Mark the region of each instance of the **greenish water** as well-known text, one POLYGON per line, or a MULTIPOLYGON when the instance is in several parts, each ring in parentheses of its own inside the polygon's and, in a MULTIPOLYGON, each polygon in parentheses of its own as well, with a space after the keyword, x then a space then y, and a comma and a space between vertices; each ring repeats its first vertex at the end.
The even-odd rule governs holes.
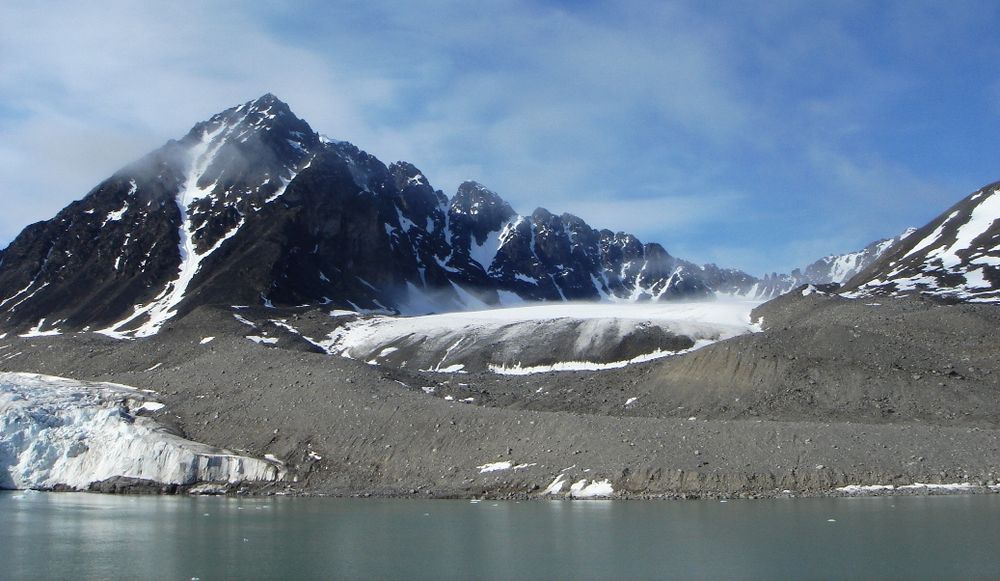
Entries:
POLYGON ((0 578, 5 579, 470 579, 602 579, 687 578, 725 579, 892 578, 996 578, 1000 573, 1000 495, 735 501, 593 501, 497 502, 322 499, 253 499, 115 496, 0 492, 0 578))

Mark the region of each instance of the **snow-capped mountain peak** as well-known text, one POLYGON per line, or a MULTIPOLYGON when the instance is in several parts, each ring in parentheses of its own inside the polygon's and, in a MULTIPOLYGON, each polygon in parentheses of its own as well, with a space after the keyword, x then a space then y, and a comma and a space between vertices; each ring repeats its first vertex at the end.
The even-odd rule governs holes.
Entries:
POLYGON ((203 262, 239 231, 250 214, 279 198, 298 173, 311 162, 319 143, 318 137, 306 123, 294 116, 287 105, 269 93, 257 99, 213 116, 208 122, 197 124, 183 141, 184 176, 174 198, 178 215, 178 251, 180 262, 176 275, 151 302, 136 305, 132 313, 102 331, 111 335, 147 336, 157 333, 164 323, 175 316, 203 262))
POLYGON ((924 294, 942 299, 975 302, 1000 302, 1000 184, 992 184, 967 197, 924 227, 914 232, 849 284, 850 296, 924 294))

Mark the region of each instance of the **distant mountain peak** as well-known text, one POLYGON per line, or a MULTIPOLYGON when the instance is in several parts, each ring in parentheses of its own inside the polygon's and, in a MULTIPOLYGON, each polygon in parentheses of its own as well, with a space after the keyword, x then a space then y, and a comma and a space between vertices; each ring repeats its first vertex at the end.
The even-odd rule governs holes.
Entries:
POLYGON ((282 138, 291 139, 300 142, 319 143, 319 137, 305 121, 294 114, 289 106, 271 93, 267 93, 259 98, 225 110, 214 115, 206 121, 196 124, 182 142, 196 143, 207 135, 214 136, 219 135, 223 137, 246 141, 250 135, 265 132, 274 132, 282 138))
POLYGON ((460 212, 473 215, 480 214, 488 214, 498 219, 505 220, 516 213, 510 205, 497 194, 479 182, 469 180, 460 184, 451 204, 452 208, 460 212))
POLYGON ((499 195, 494 192, 480 182, 473 180, 465 180, 459 185, 458 190, 459 195, 468 196, 477 195, 488 197, 495 197, 499 198, 499 195))
POLYGON ((388 169, 390 174, 396 179, 397 186, 402 190, 408 187, 421 186, 430 187, 429 182, 422 172, 411 163, 404 161, 398 161, 389 165, 388 169))
POLYGON ((270 92, 266 92, 251 103, 258 107, 268 107, 276 105, 280 105, 288 108, 288 105, 274 94, 270 92))

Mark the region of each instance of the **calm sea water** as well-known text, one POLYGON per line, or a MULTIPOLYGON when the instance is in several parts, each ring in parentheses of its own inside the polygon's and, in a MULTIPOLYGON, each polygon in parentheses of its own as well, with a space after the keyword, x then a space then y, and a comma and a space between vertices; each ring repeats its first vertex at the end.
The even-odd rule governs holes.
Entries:
POLYGON ((906 578, 997 578, 1000 574, 1000 495, 929 497, 758 500, 754 501, 593 501, 497 502, 322 499, 254 499, 117 496, 0 492, 0 578, 7 579, 493 579, 618 579, 705 578, 709 579, 906 578))

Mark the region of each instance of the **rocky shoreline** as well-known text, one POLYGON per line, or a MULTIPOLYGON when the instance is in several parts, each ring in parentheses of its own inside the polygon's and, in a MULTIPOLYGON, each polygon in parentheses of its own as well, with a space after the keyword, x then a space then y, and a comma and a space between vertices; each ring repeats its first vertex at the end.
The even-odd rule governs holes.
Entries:
MULTIPOLYGON (((123 495, 169 495, 325 498, 354 498, 464 500, 547 501, 574 500, 578 501, 599 500, 742 500, 788 498, 845 498, 899 496, 940 496, 994 494, 1000 493, 1000 485, 968 482, 954 483, 924 483, 892 485, 851 485, 825 490, 802 490, 780 489, 735 493, 721 493, 709 491, 659 493, 620 491, 609 497, 584 497, 539 495, 531 492, 509 492, 483 490, 480 494, 412 489, 400 491, 380 490, 362 492, 352 491, 313 492, 285 488, 283 483, 240 483, 188 485, 166 484, 153 481, 127 478, 118 478, 94 483, 86 490, 64 487, 53 487, 45 492, 84 492, 123 495)), ((773 475, 747 478, 753 481, 774 480, 773 475)))

